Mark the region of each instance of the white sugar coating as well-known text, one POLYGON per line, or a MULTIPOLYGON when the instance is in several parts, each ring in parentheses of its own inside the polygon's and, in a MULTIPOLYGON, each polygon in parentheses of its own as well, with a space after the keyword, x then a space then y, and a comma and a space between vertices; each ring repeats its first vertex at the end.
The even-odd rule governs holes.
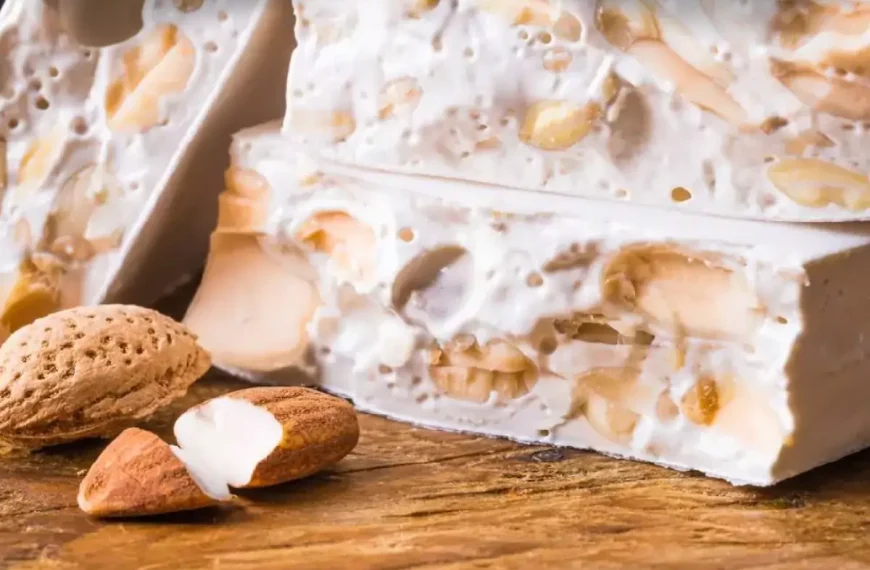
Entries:
POLYGON ((282 128, 297 144, 321 156, 356 166, 468 180, 549 193, 622 201, 733 217, 815 221, 870 218, 870 154, 867 150, 870 119, 870 68, 865 60, 870 41, 870 9, 864 3, 707 0, 689 3, 646 0, 371 0, 296 0, 298 48, 294 53, 287 90, 288 112, 282 128))
POLYGON ((283 108, 281 69, 286 68, 293 39, 284 33, 293 20, 289 5, 281 0, 179 2, 146 0, 139 15, 129 9, 137 3, 109 3, 99 17, 86 12, 100 7, 96 3, 8 0, 0 13, 0 185, 3 191, 0 209, 0 304, 5 314, 13 304, 27 304, 37 290, 54 309, 113 299, 149 303, 190 275, 204 252, 212 222, 214 189, 221 185, 221 171, 213 166, 225 162, 225 149, 215 143, 241 127, 279 116, 283 108), (268 47, 273 59, 261 57, 268 47))
MULTIPOLYGON (((275 122, 238 133, 232 149, 232 172, 266 190, 245 204, 266 214, 258 227, 234 228, 231 206, 223 211, 208 262, 211 268, 231 252, 233 272, 207 272, 186 323, 202 337, 216 364, 256 380, 296 382, 285 358, 271 369, 276 314, 287 331, 304 328, 308 333, 287 335, 285 351, 324 388, 352 398, 359 408, 422 425, 584 448, 704 472, 739 484, 768 485, 864 447, 870 442, 870 421, 861 402, 869 395, 870 310, 858 285, 870 276, 870 228, 865 224, 790 224, 708 217, 639 206, 555 196, 543 203, 539 195, 476 184, 374 172, 311 159, 280 134, 275 122), (243 284, 252 290, 287 290, 274 309, 219 294, 243 284), (245 322, 244 337, 228 352, 225 340, 241 337, 228 322, 245 322), (261 268, 261 256, 286 269, 282 274, 261 268), (236 256, 231 244, 248 244, 245 256, 236 256), (257 355, 259 344, 266 343, 271 354, 257 355), (299 294, 312 286, 318 295, 299 294)), ((228 194, 254 196, 249 187, 232 186, 228 194)))

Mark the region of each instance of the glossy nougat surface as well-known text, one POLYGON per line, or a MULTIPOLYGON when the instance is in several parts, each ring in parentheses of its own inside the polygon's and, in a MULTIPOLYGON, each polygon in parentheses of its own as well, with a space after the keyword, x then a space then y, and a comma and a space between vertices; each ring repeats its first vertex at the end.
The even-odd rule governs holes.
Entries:
POLYGON ((863 286, 870 274, 870 227, 856 224, 781 224, 702 217, 657 209, 553 196, 552 211, 542 213, 540 195, 470 184, 372 172, 310 161, 281 136, 274 123, 238 134, 203 284, 186 318, 219 366, 261 379, 292 382, 302 369, 324 388, 351 397, 359 408, 424 425, 578 447, 705 472, 734 482, 767 485, 866 446, 870 440, 870 421, 863 402, 870 394, 870 304, 863 286))
POLYGON ((289 111, 283 129, 300 144, 324 156, 352 165, 483 182, 538 191, 659 206, 733 217, 815 221, 870 218, 870 156, 867 127, 870 122, 870 10, 868 2, 596 0, 296 0, 298 48, 293 57, 287 93, 289 111))

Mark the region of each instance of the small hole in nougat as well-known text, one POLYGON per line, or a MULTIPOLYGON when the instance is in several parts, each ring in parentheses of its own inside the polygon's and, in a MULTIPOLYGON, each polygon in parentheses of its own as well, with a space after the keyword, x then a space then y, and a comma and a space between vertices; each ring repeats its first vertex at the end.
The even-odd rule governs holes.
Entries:
POLYGON ((20 360, 21 360, 22 363, 26 363, 29 361, 30 357, 29 355, 23 355, 20 360))
POLYGON ((106 345, 110 344, 111 340, 112 339, 108 336, 103 336, 101 340, 101 344, 106 345))
POLYGON ((72 127, 74 132, 79 135, 85 135, 88 131, 88 125, 84 118, 80 117, 76 117, 72 122, 72 127))
POLYGON ((137 355, 141 355, 144 353, 144 349, 142 346, 138 346, 136 349, 136 353, 137 355))
POLYGON ((84 333, 80 332, 79 332, 75 334, 75 339, 81 340, 80 339, 84 338, 84 333))
POLYGON ((782 316, 779 316, 775 318, 779 324, 788 324, 788 322, 789 322, 787 318, 782 316))
POLYGON ((401 240, 405 242, 410 242, 414 240, 415 234, 414 230, 408 227, 404 227, 399 230, 398 235, 401 240))
POLYGON ((105 321, 106 323, 110 323, 114 322, 114 319, 111 317, 105 317, 105 321))
POLYGON ((126 320, 127 323, 130 324, 134 324, 134 319, 133 319, 129 317, 126 320))
POLYGON ((73 343, 69 342, 66 342, 61 345, 61 349, 65 350, 69 350, 73 348, 73 343))
POLYGON ((673 201, 678 203, 685 202, 691 199, 692 195, 690 191, 685 188, 681 187, 677 187, 672 189, 671 193, 671 197, 673 201))
POLYGON ((556 339, 552 337, 546 337, 541 340, 539 344, 538 349, 542 354, 549 355, 554 353, 558 347, 558 343, 556 339))
POLYGON ((147 332, 149 335, 154 335, 156 332, 154 328, 149 328, 148 327, 147 332))
POLYGON ((94 359, 97 357, 97 353, 93 350, 87 350, 86 352, 85 350, 85 355, 87 358, 94 359))
POLYGON ((128 358, 124 360, 124 364, 127 366, 131 366, 132 364, 132 359, 128 358))
POLYGON ((539 273, 533 272, 528 275, 526 279, 526 284, 530 287, 536 288, 542 286, 544 283, 544 279, 539 273))

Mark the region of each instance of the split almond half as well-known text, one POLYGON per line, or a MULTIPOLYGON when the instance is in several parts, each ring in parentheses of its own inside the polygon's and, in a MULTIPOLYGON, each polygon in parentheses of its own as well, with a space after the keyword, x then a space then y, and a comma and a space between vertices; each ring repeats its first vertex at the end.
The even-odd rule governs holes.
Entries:
POLYGON ((309 389, 294 387, 263 387, 243 390, 210 400, 184 413, 175 423, 174 431, 179 446, 172 449, 187 466, 196 482, 211 496, 227 496, 230 488, 252 488, 270 486, 309 476, 339 461, 356 446, 359 436, 359 426, 352 406, 344 400, 309 389))
POLYGON ((164 441, 152 433, 136 428, 130 428, 121 433, 103 452, 92 466, 80 485, 77 501, 80 508, 88 514, 99 517, 128 517, 153 515, 192 510, 215 505, 219 500, 204 493, 183 464, 164 441))

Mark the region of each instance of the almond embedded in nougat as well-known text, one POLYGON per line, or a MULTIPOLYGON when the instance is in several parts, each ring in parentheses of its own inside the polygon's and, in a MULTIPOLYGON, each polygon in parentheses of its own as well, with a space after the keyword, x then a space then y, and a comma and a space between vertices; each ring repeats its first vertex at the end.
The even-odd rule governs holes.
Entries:
POLYGON ((58 312, 37 320, 13 333, 0 349, 0 440, 17 447, 38 448, 86 438, 112 436, 137 420, 147 417, 186 393, 189 386, 203 375, 211 365, 209 355, 184 326, 153 310, 127 305, 103 305, 94 307, 81 307, 58 312))
POLYGON ((77 501, 80 508, 88 514, 99 517, 126 517, 154 515, 198 509, 218 504, 217 500, 205 494, 191 476, 185 466, 172 451, 168 444, 152 433, 136 428, 130 428, 121 433, 103 452, 91 467, 80 485, 77 501))
POLYGON ((305 274, 312 271, 305 260, 296 255, 266 252, 263 236, 255 234, 215 232, 212 236, 209 254, 201 284, 184 318, 184 323, 197 334, 203 346, 211 353, 216 364, 231 368, 268 372, 302 364, 308 345, 307 326, 320 304, 319 292, 305 274))

